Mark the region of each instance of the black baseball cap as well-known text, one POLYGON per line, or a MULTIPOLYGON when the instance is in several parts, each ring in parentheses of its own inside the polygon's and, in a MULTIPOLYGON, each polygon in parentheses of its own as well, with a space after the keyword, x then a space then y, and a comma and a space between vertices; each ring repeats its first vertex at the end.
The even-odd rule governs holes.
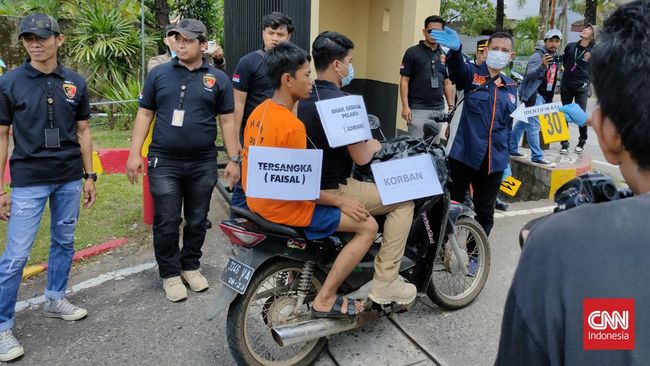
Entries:
POLYGON ((201 36, 205 39, 207 39, 207 29, 205 25, 200 21, 195 19, 184 19, 179 22, 171 29, 166 32, 167 36, 170 36, 176 33, 180 34, 184 37, 191 40, 201 37, 201 36))
POLYGON ((487 48, 488 43, 488 39, 483 39, 478 41, 477 42, 477 52, 481 52, 482 51, 486 48, 487 48))
POLYGON ((27 16, 22 19, 20 25, 20 30, 19 39, 23 37, 26 34, 34 34, 39 37, 46 39, 55 34, 60 34, 61 32, 57 21, 52 17, 48 15, 40 13, 35 13, 27 16))

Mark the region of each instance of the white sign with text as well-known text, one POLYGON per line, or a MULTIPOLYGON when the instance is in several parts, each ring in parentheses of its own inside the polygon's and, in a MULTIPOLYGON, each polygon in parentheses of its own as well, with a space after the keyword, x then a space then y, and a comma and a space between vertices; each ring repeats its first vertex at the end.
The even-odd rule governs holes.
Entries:
POLYGON ((562 104, 561 102, 555 102, 551 103, 527 107, 522 103, 512 112, 510 116, 517 120, 528 123, 528 118, 538 116, 544 114, 558 111, 562 104))
POLYGON ((410 200, 414 199, 442 194, 443 192, 433 161, 430 155, 426 154, 419 155, 370 165, 379 191, 382 204, 386 205, 410 200))
POLYGON ((246 195, 251 197, 284 200, 314 200, 319 198, 320 194, 322 154, 322 150, 308 149, 296 149, 250 146, 248 152, 247 178, 246 185, 246 195))
POLYGON ((318 101, 315 103, 329 144, 333 148, 352 144, 372 138, 366 108, 362 97, 357 95, 351 95, 342 97, 318 101))

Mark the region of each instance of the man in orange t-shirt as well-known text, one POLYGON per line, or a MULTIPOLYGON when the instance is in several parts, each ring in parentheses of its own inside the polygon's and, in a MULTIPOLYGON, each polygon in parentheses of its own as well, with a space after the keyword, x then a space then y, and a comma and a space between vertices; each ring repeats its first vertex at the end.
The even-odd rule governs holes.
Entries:
MULTIPOLYGON (((311 305, 314 317, 354 317, 363 310, 363 303, 336 294, 338 288, 363 257, 372 244, 377 232, 377 223, 367 210, 354 201, 321 191, 320 198, 315 201, 292 201, 247 197, 247 204, 252 211, 273 222, 302 228, 307 238, 311 240, 327 237, 337 231, 350 232, 356 234, 339 253, 322 287, 311 305)), ((312 88, 311 72, 309 64, 310 58, 306 51, 291 43, 282 43, 266 53, 265 60, 268 78, 275 90, 272 98, 265 101, 256 107, 247 121, 244 132, 244 144, 242 152, 242 186, 247 191, 248 147, 253 146, 305 149, 307 137, 305 128, 301 121, 291 112, 296 102, 309 96, 312 88)))

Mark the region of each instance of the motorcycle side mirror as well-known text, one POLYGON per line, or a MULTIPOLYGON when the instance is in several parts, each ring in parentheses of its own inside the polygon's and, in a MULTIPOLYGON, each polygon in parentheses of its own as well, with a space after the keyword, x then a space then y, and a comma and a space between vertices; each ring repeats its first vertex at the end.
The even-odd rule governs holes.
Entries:
POLYGON ((368 118, 370 129, 379 129, 381 126, 379 118, 377 116, 370 114, 368 114, 368 118))

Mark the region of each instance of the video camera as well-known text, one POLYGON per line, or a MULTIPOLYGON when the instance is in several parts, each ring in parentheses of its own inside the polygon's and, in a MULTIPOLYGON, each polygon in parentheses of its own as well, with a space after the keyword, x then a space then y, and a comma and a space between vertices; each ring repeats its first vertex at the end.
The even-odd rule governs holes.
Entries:
POLYGON ((630 189, 619 189, 615 186, 611 177, 598 173, 588 173, 575 178, 561 186, 556 192, 554 199, 557 205, 553 212, 564 211, 584 204, 606 202, 629 197, 633 195, 630 189))

